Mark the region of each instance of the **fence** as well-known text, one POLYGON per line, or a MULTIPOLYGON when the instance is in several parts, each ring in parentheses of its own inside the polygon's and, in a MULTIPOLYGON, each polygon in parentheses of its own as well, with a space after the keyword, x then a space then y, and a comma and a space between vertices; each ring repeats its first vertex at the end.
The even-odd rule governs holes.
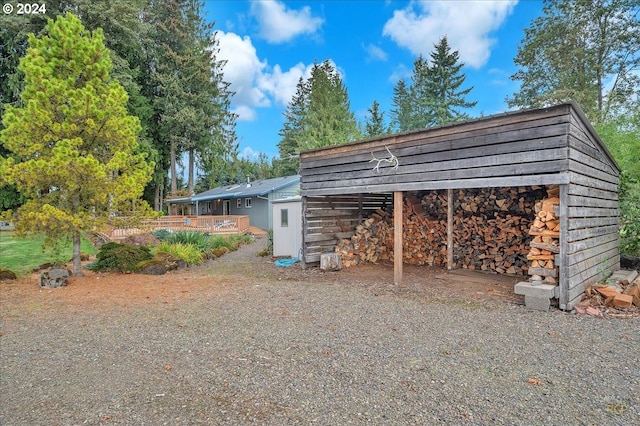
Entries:
POLYGON ((166 216, 159 219, 143 221, 138 227, 114 228, 104 234, 111 240, 117 240, 125 238, 129 236, 148 232, 152 232, 159 229, 165 229, 173 231, 180 231, 187 230, 204 232, 208 232, 212 234, 236 234, 244 232, 250 227, 250 216, 227 215, 222 216, 166 216))

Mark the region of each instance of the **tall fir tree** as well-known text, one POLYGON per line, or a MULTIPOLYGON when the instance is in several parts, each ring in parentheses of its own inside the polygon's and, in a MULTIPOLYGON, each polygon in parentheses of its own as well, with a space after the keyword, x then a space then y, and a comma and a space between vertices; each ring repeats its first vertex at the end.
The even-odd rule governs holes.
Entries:
POLYGON ((364 136, 370 138, 383 135, 389 132, 385 126, 384 121, 384 112, 380 110, 380 106, 376 99, 374 100, 371 107, 368 109, 368 113, 365 121, 364 136))
POLYGON ((431 64, 428 68, 423 97, 426 101, 426 115, 429 119, 427 126, 437 126, 469 119, 469 114, 465 111, 476 106, 478 101, 469 101, 465 99, 473 89, 473 86, 465 89, 460 89, 465 81, 466 75, 460 71, 464 65, 459 59, 459 51, 452 51, 445 35, 435 46, 435 50, 430 54, 431 64))
POLYGON ((82 233, 98 229, 113 214, 145 214, 148 206, 139 200, 153 168, 138 151, 137 136, 140 130, 139 120, 127 112, 128 97, 122 86, 110 76, 112 66, 109 50, 105 47, 102 31, 88 32, 75 15, 68 14, 49 21, 42 36, 29 35, 29 49, 18 65, 24 76, 24 88, 21 93, 22 107, 7 106, 3 119, 5 128, 0 133, 0 141, 14 156, 2 161, 0 168, 1 179, 14 184, 29 200, 18 209, 15 223, 18 234, 44 232, 48 244, 69 237, 73 242, 73 267, 75 275, 82 275, 80 259, 80 238, 82 233))
MULTIPOLYGON (((212 24, 206 24, 201 15, 202 4, 196 0, 166 0, 156 13, 158 46, 156 53, 157 63, 155 77, 157 83, 155 105, 158 125, 157 140, 168 154, 169 172, 171 178, 170 191, 178 190, 178 165, 182 152, 187 154, 187 189, 191 194, 195 189, 195 164, 199 157, 201 165, 212 165, 216 163, 211 157, 223 149, 233 149, 235 141, 235 116, 229 110, 230 93, 227 84, 223 81, 221 64, 216 57, 218 47, 212 24)), ((219 153, 223 158, 227 153, 219 153)))
POLYGON ((289 103, 284 114, 285 120, 283 127, 279 132, 281 139, 278 145, 280 157, 276 162, 276 174, 282 175, 299 173, 297 156, 301 151, 348 142, 361 137, 355 117, 351 110, 347 90, 336 68, 326 59, 322 64, 314 63, 308 80, 300 79, 297 85, 296 92, 289 103))
POLYGON ((278 144, 279 154, 279 158, 274 161, 275 171, 277 175, 282 176, 297 174, 299 170, 299 162, 298 155, 300 151, 299 144, 304 128, 304 121, 308 108, 309 86, 304 79, 300 77, 296 86, 296 92, 287 106, 284 113, 284 123, 282 129, 278 132, 281 139, 278 144))
POLYGON ((442 37, 434 46, 434 50, 430 53, 431 65, 421 54, 414 62, 410 85, 403 79, 399 80, 394 88, 393 107, 391 114, 392 119, 391 124, 396 131, 405 131, 437 126, 466 119, 470 116, 465 110, 474 107, 478 102, 465 99, 474 87, 461 89, 467 76, 462 71, 463 63, 459 62, 459 53, 451 50, 446 37, 442 37))
POLYGON ((391 116, 391 125, 392 129, 398 132, 403 132, 413 129, 412 118, 412 102, 409 87, 404 79, 400 79, 394 87, 393 92, 391 116))

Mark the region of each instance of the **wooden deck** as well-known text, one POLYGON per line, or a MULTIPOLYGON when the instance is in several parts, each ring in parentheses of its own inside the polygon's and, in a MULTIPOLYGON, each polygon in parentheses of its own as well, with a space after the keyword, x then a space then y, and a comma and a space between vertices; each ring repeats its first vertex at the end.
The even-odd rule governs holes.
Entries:
POLYGON ((192 231, 207 232, 211 234, 222 235, 237 234, 247 232, 250 227, 250 220, 249 216, 227 215, 223 216, 166 216, 158 219, 144 221, 137 227, 117 228, 113 228, 103 233, 111 240, 119 240, 131 236, 163 229, 174 231, 192 231))

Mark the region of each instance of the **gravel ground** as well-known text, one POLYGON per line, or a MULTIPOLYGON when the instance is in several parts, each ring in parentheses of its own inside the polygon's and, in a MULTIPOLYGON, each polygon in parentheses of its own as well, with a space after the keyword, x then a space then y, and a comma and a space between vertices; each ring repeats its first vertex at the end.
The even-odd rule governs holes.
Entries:
POLYGON ((178 425, 287 424, 512 425, 640 425, 640 318, 605 319, 559 312, 532 312, 511 301, 466 304, 460 301, 436 300, 416 292, 372 291, 371 282, 360 282, 351 275, 280 271, 254 256, 263 246, 255 243, 185 275, 183 271, 170 276, 172 283, 158 282, 155 296, 125 297, 113 303, 102 303, 99 295, 84 304, 60 299, 71 287, 16 300, 10 284, 0 284, 2 323, 0 339, 0 425, 178 425))

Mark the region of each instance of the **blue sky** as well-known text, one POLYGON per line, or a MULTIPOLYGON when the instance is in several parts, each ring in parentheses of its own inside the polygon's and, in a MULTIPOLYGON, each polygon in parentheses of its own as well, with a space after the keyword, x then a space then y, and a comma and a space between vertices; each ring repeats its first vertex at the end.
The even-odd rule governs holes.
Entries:
POLYGON ((277 1, 207 0, 205 4, 206 20, 215 22, 220 51, 218 57, 226 60, 225 77, 235 94, 232 100, 232 108, 239 116, 236 128, 241 156, 252 158, 262 151, 270 158, 278 155, 279 131, 283 123, 282 114, 295 91, 296 84, 300 76, 307 76, 314 61, 331 60, 338 69, 348 90, 352 110, 359 121, 363 121, 374 99, 379 102, 387 120, 394 86, 399 78, 410 78, 414 61, 420 53, 427 57, 441 37, 446 35, 453 50, 458 50, 467 77, 464 88, 474 86, 467 100, 478 101, 477 107, 471 111, 472 116, 497 114, 508 110, 505 99, 519 89, 509 78, 516 70, 513 61, 517 48, 532 20, 541 14, 542 2, 535 0, 472 1, 468 0, 436 1, 337 0, 329 1, 298 0, 294 1, 277 1))

